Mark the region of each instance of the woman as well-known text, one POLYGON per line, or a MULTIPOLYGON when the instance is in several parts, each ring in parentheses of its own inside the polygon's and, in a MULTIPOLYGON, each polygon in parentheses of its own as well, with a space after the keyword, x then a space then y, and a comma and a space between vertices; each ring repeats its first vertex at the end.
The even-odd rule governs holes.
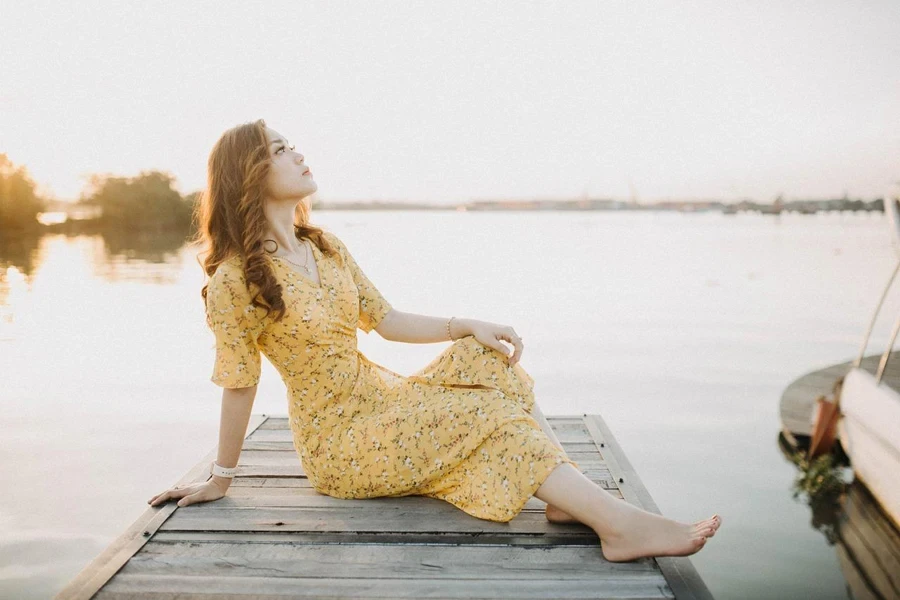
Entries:
POLYGON ((202 290, 210 326, 217 340, 212 382, 224 388, 218 452, 209 481, 164 491, 148 501, 153 506, 177 497, 179 507, 224 497, 238 461, 260 375, 261 353, 276 367, 288 388, 290 427, 305 471, 312 486, 320 493, 342 498, 420 495, 442 499, 479 518, 505 523, 519 513, 532 494, 547 503, 547 519, 558 522, 581 521, 601 537, 603 554, 609 561, 627 561, 646 556, 686 556, 698 551, 720 526, 718 516, 688 525, 645 512, 617 499, 584 476, 550 431, 542 431, 531 378, 520 365, 523 342, 511 327, 472 319, 435 317, 396 311, 366 276, 341 238, 310 224, 305 199, 318 189, 302 157, 282 136, 259 120, 227 130, 212 149, 208 165, 208 185, 198 212, 201 239, 208 249, 203 265, 210 281, 202 290), (453 343, 419 372, 407 377, 372 362, 357 350, 356 328, 402 343, 433 343, 451 339, 453 343), (511 356, 501 339, 515 346, 511 356))

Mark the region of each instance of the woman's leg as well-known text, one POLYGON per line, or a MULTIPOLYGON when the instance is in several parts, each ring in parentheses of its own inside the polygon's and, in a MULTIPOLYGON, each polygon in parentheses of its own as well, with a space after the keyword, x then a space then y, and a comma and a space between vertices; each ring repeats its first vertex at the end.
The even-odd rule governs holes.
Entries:
MULTIPOLYGON (((542 429, 555 446, 563 450, 564 449, 542 412, 536 401, 532 409, 531 413, 542 429)), ((580 522, 576 518, 562 510, 556 506, 548 503, 545 510, 545 516, 549 521, 559 523, 575 523, 580 522)))
POLYGON ((695 553, 703 547, 708 537, 713 537, 722 520, 716 515, 708 519, 691 524, 684 524, 638 508, 613 496, 597 485, 569 463, 563 463, 554 469, 537 490, 534 495, 548 504, 554 505, 593 529, 600 538, 604 557, 613 562, 631 561, 641 557, 686 556, 695 553))

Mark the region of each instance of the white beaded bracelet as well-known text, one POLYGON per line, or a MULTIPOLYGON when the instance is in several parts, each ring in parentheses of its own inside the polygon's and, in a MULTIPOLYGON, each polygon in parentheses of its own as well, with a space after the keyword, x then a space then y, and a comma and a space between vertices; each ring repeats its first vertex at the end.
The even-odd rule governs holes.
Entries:
POLYGON ((232 478, 236 475, 237 471, 237 467, 229 468, 218 465, 214 460, 210 467, 210 474, 216 476, 226 478, 232 478))

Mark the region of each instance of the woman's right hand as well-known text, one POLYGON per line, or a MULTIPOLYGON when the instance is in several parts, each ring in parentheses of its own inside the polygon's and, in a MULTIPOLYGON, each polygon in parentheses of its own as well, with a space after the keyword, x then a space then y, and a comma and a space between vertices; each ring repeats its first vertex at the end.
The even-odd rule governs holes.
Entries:
POLYGON ((165 502, 171 499, 180 499, 177 504, 180 507, 195 503, 213 501, 224 497, 226 492, 211 479, 204 482, 190 484, 182 486, 175 486, 151 498, 148 502, 151 506, 156 506, 165 502))

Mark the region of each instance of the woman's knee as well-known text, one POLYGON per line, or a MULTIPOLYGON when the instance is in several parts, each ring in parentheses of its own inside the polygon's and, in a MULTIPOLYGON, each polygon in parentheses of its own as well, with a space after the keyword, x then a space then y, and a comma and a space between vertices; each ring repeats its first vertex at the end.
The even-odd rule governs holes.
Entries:
POLYGON ((483 345, 472 335, 468 335, 458 338, 451 343, 451 348, 460 350, 469 349, 473 349, 478 346, 483 345))
POLYGON ((457 354, 477 356, 494 353, 497 359, 504 358, 504 355, 498 350, 484 344, 472 335, 468 335, 454 341, 451 346, 457 354))

